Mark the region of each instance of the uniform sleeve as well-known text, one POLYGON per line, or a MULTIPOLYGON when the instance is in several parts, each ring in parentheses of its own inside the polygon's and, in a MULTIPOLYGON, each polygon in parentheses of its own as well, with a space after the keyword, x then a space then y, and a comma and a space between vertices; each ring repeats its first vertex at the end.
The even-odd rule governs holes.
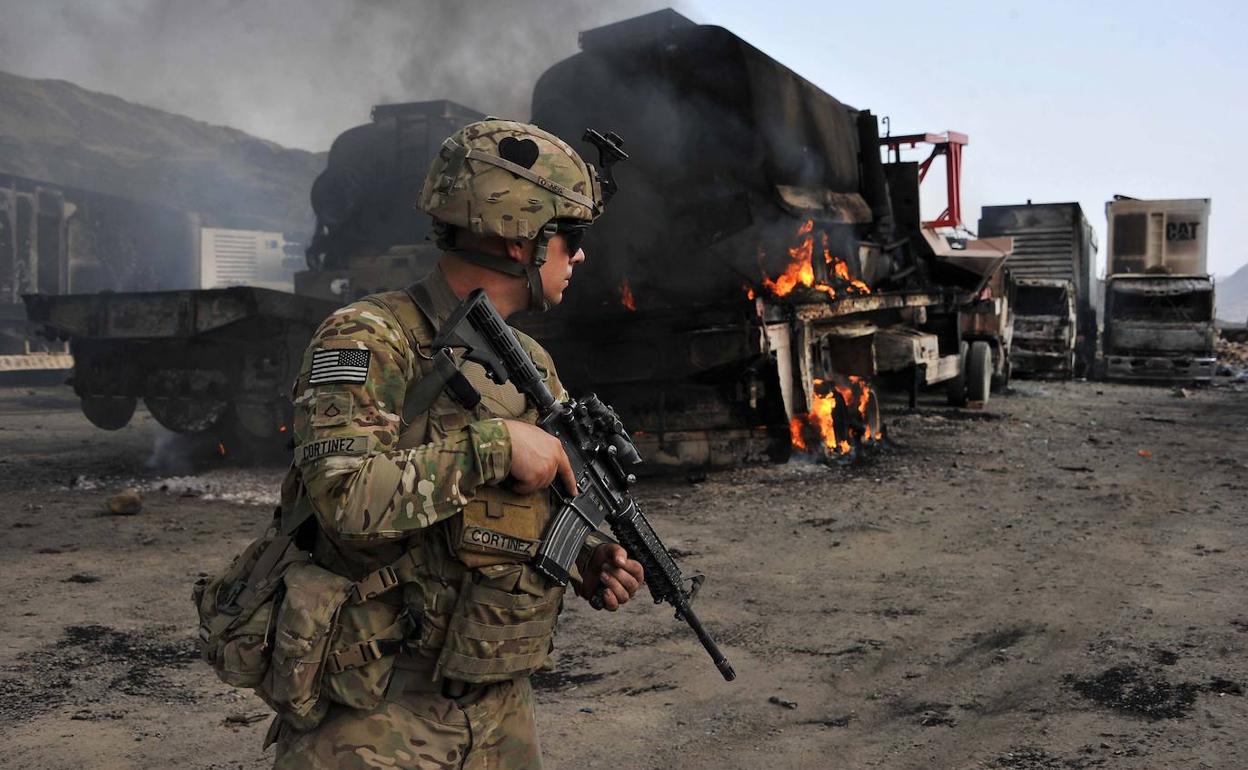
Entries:
POLYGON ((401 424, 402 402, 410 380, 421 375, 405 335, 392 315, 365 301, 337 310, 319 327, 305 353, 293 396, 294 412, 295 460, 322 527, 345 541, 365 542, 401 538, 461 511, 482 485, 499 483, 510 470, 511 439, 503 420, 491 419, 472 422, 442 439, 404 450, 397 447, 401 424))

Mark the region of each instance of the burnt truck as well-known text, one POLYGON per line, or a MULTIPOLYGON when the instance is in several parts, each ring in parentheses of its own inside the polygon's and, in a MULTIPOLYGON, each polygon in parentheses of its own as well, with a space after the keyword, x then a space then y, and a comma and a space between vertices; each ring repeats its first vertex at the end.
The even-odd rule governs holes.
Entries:
POLYGON ((140 399, 160 425, 176 433, 211 434, 225 453, 244 455, 257 445, 282 446, 289 421, 289 391, 311 332, 332 310, 366 293, 405 285, 433 262, 422 247, 428 219, 410 212, 430 158, 447 134, 480 114, 446 101, 377 107, 371 123, 347 131, 336 140, 326 168, 313 185, 311 198, 318 222, 305 258, 307 269, 293 275, 295 293, 252 285, 196 289, 199 224, 196 216, 143 205, 136 210, 160 213, 147 228, 134 226, 125 213, 137 207, 105 197, 90 208, 92 222, 108 222, 111 240, 73 239, 73 220, 64 245, 72 271, 60 294, 45 290, 24 294, 27 317, 50 338, 69 343, 73 368, 70 381, 90 422, 114 431, 128 424, 140 399), (417 244, 390 253, 381 243, 417 244), (82 267, 75 266, 89 254, 101 255, 82 267), (74 279, 85 270, 98 280, 74 279), (130 233, 143 233, 146 240, 130 240, 130 233))
POLYGON ((1083 370, 1077 353, 1079 340, 1077 332, 1078 320, 1075 287, 1069 280, 1029 278, 1016 280, 1013 327, 1014 335, 1013 359, 1015 371, 1026 377, 1070 379, 1083 370))
POLYGON ((1118 196, 1106 204, 1109 246, 1107 279, 1105 284, 1103 356, 1104 375, 1109 379, 1210 382, 1216 370, 1215 343, 1214 281, 1207 271, 1208 223, 1212 204, 1209 199, 1142 200, 1118 196))
MULTIPOLYGON (((554 312, 515 321, 551 349, 570 390, 597 393, 617 408, 646 457, 657 464, 713 465, 787 457, 797 448, 839 457, 882 437, 874 379, 893 376, 912 390, 943 383, 954 403, 986 402, 993 377, 1008 371, 1008 342, 1000 332, 1007 302, 997 278, 1010 241, 960 238, 960 158, 966 137, 953 133, 880 137, 873 113, 848 107, 722 28, 697 25, 668 10, 581 33, 581 52, 549 69, 534 86, 532 120, 575 144, 588 126, 619 132, 631 159, 614 168, 620 187, 607 215, 589 232, 575 287, 554 312), (949 210, 926 223, 919 214, 919 179, 939 160, 950 164, 949 210), (930 152, 925 159, 905 160, 912 147, 930 152)), ((176 430, 222 430, 240 424, 244 435, 269 441, 286 424, 289 386, 313 325, 335 307, 371 292, 404 286, 432 264, 438 253, 426 240, 427 218, 412 208, 429 162, 445 136, 481 115, 448 101, 376 106, 372 123, 348 130, 336 140, 310 195, 318 223, 293 295, 255 290, 47 298, 31 301, 31 315, 70 339, 77 355, 74 381, 85 401, 106 394, 133 408, 133 400, 181 399, 181 419, 160 421, 176 430)), ((594 145, 582 141, 577 150, 596 162, 594 145)))
POLYGON ((1012 236, 1014 248, 1006 264, 1015 282, 1013 371, 1025 376, 1070 378, 1088 373, 1096 359, 1098 336, 1098 290, 1096 276, 1097 241, 1095 233, 1078 203, 1025 203, 983 207, 977 229, 983 237, 1012 236))
MULTIPOLYGON (((901 379, 912 389, 961 379, 963 387, 949 391, 952 401, 987 401, 992 375, 1005 367, 1005 346, 986 322, 975 340, 964 336, 964 317, 977 302, 1004 312, 988 285, 1008 254, 1008 239, 986 243, 946 235, 961 224, 959 180, 964 136, 954 133, 881 136, 875 114, 847 106, 723 28, 695 24, 669 10, 581 33, 579 53, 551 67, 535 85, 533 121, 564 137, 579 137, 587 125, 607 127, 624 137, 631 160, 616 167, 620 188, 606 216, 589 232, 575 290, 552 312, 520 324, 550 348, 570 389, 592 389, 621 412, 650 461, 688 465, 783 457, 802 449, 843 456, 880 437, 879 403, 870 384, 882 375, 901 379), (950 165, 947 211, 924 222, 919 213, 919 181, 938 160, 950 165), (929 152, 924 159, 904 160, 908 148, 929 152)), ((590 144, 577 146, 592 159, 590 144)))

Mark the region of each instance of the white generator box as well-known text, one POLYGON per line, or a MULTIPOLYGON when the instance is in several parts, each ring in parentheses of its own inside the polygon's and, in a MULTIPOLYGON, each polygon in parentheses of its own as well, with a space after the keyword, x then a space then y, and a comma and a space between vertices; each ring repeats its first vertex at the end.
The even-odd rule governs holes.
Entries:
POLYGON ((218 228, 202 228, 200 236, 200 288, 220 288, 234 286, 252 286, 290 292, 294 290, 293 274, 295 270, 287 249, 295 244, 288 243, 282 233, 218 228))
POLYGON ((1123 198, 1106 203, 1109 245, 1107 267, 1107 275, 1140 274, 1204 275, 1207 271, 1208 224, 1211 208, 1211 199, 1140 200, 1123 198))

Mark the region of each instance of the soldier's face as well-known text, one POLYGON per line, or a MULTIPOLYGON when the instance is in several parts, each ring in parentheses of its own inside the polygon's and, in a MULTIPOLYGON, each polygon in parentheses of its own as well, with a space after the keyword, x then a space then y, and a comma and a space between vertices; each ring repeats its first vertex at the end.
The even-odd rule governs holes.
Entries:
POLYGON ((559 304, 562 299, 563 293, 569 284, 575 266, 585 260, 584 250, 578 248, 574 254, 570 254, 567 247, 567 242, 562 234, 557 234, 550 239, 547 248, 547 260, 541 269, 542 285, 546 301, 552 306, 559 304))

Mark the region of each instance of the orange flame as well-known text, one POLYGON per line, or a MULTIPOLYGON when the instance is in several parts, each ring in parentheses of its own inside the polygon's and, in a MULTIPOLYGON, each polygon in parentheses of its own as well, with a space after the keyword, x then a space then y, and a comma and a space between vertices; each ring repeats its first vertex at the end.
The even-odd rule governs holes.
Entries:
POLYGON ((790 426, 791 443, 793 447, 804 452, 807 448, 804 438, 802 434, 805 423, 803 417, 805 417, 800 415, 793 417, 790 421, 790 426))
POLYGON ((621 297, 621 303, 628 311, 636 311, 636 306, 635 299, 628 280, 625 278, 620 281, 619 289, 621 297))
POLYGON ((881 436, 871 423, 870 404, 874 394, 865 378, 859 376, 839 377, 831 383, 821 379, 813 380, 814 389, 810 412, 796 416, 790 420, 791 446, 800 451, 807 451, 808 445, 807 437, 812 432, 817 435, 820 444, 830 455, 846 455, 853 451, 854 443, 862 444, 878 441, 881 436), (843 406, 847 424, 837 425, 837 405, 843 406), (845 414, 851 409, 856 415, 845 414))
MULTIPOLYGON (((830 285, 815 279, 813 261, 815 245, 813 220, 807 219, 796 232, 797 244, 787 249, 790 260, 783 273, 774 280, 765 276, 762 281, 764 287, 777 297, 785 297, 792 293, 799 285, 811 290, 824 293, 834 298, 840 293, 847 295, 872 293, 870 287, 863 281, 852 276, 847 262, 843 259, 832 255, 828 245, 827 232, 820 232, 820 245, 824 261, 831 269, 829 273, 839 286, 830 285)), ((753 293, 747 288, 747 296, 753 293)))
POLYGON ((221 457, 225 457, 227 453, 226 448, 223 442, 219 442, 217 446, 217 452, 221 457))

